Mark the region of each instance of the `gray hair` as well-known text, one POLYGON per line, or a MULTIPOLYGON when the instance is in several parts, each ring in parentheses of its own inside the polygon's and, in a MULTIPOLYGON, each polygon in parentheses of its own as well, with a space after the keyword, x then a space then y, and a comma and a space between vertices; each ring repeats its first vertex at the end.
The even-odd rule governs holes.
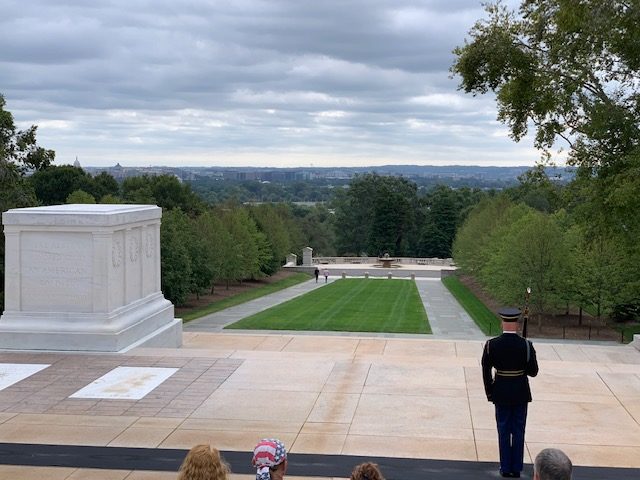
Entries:
POLYGON ((571 480, 572 468, 572 463, 565 453, 558 449, 552 448, 548 448, 543 450, 536 456, 534 464, 534 471, 537 473, 539 480, 571 480))

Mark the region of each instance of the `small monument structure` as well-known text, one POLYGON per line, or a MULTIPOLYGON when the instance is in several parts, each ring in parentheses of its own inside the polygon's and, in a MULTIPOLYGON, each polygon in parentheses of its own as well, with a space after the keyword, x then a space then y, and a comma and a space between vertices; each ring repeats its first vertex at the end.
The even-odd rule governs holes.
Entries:
POLYGON ((302 248, 303 256, 303 266, 305 266, 309 267, 313 265, 312 254, 313 256, 313 249, 310 247, 304 247, 302 248))
POLYGON ((5 253, 5 310, 0 319, 0 349, 120 352, 139 345, 177 347, 182 343, 182 321, 174 318, 174 307, 162 294, 160 286, 160 230, 161 208, 151 205, 61 205, 8 210, 2 214, 6 244, 5 253))

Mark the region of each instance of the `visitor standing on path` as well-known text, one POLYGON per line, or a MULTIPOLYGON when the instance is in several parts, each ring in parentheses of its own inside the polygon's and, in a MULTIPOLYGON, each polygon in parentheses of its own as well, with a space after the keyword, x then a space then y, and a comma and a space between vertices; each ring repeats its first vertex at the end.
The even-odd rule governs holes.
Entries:
POLYGON ((517 322, 521 313, 518 308, 506 308, 497 312, 502 320, 503 334, 486 342, 481 361, 485 392, 488 400, 494 403, 497 427, 500 458, 500 473, 502 477, 519 478, 523 467, 524 443, 528 402, 532 400, 528 376, 534 377, 539 373, 535 350, 531 342, 517 334, 517 322))
POLYGON ((316 284, 317 282, 318 284, 319 274, 320 272, 318 267, 316 265, 314 273, 315 277, 316 284))
POLYGON ((325 278, 325 283, 327 283, 328 282, 329 270, 325 268, 323 271, 323 274, 325 278))

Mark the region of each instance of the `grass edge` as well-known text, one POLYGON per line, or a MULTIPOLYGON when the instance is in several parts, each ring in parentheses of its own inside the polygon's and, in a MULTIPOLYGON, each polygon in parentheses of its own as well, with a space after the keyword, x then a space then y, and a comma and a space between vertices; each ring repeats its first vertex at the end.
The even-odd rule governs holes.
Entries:
POLYGON ((469 315, 484 334, 490 336, 501 332, 501 323, 497 316, 464 285, 460 281, 456 276, 449 276, 441 279, 442 283, 469 315))
POLYGON ((297 273, 291 276, 263 286, 214 302, 204 306, 195 308, 181 315, 184 324, 207 315, 247 302, 261 297, 302 283, 311 279, 312 277, 305 273, 297 273))

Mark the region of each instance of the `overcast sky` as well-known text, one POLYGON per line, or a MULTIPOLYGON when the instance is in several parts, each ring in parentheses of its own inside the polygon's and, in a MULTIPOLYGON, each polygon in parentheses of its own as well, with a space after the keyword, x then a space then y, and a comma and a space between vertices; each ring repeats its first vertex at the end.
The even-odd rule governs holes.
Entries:
POLYGON ((508 137, 506 128, 497 121, 493 97, 474 98, 457 90, 458 80, 449 78, 453 47, 462 44, 471 25, 485 14, 478 0, 110 0, 4 0, 0 17, 0 89, 19 126, 38 125, 39 143, 56 151, 56 163, 72 163, 77 156, 83 166, 132 165, 175 165, 336 166, 398 164, 533 165, 540 156, 528 138, 517 144, 508 137))

